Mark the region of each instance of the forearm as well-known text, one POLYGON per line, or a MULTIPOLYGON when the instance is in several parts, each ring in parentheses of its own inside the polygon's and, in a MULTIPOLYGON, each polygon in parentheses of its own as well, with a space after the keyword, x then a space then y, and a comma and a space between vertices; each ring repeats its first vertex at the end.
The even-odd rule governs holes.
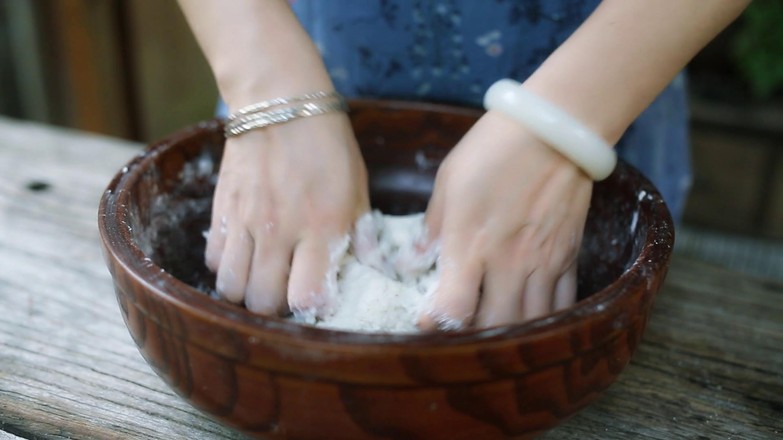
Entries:
POLYGON ((276 97, 301 94, 317 90, 330 90, 333 86, 315 46, 297 20, 286 1, 282 0, 220 0, 179 0, 180 5, 212 69, 222 96, 232 110, 254 102, 276 97))
POLYGON ((604 0, 593 14, 525 83, 525 87, 564 109, 614 144, 624 131, 700 49, 740 14, 751 0, 604 0))

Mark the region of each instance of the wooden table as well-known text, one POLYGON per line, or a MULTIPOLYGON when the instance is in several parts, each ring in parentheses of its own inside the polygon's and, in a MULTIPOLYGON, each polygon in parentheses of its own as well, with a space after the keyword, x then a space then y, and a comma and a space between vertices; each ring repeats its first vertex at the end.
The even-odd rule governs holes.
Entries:
MULTIPOLYGON (((139 151, 140 146, 122 141, 0 118, 0 440, 75 438, 235 439, 243 437, 203 416, 171 392, 142 359, 125 328, 99 248, 96 218, 98 200, 112 175, 139 151)), ((543 436, 548 439, 677 439, 758 439, 783 438, 783 285, 749 277, 676 256, 642 342, 630 365, 603 397, 563 425, 543 436)))

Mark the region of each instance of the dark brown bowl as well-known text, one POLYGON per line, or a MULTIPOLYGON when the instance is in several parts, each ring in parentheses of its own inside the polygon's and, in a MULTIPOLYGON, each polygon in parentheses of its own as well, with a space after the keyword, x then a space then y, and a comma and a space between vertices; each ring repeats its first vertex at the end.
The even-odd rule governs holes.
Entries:
MULTIPOLYGON (((666 272, 673 245, 673 222, 658 192, 631 167, 622 163, 608 180, 596 184, 580 259, 578 303, 567 310, 520 325, 444 334, 388 335, 341 332, 303 326, 281 319, 256 316, 241 308, 212 298, 192 286, 208 287, 213 280, 202 263, 203 230, 207 228, 214 177, 223 144, 220 121, 210 121, 188 128, 148 148, 114 178, 101 201, 98 219, 101 239, 124 319, 143 356, 160 376, 184 399, 222 422, 261 438, 360 438, 463 439, 526 438, 556 425, 600 395, 629 361, 641 337, 656 294, 666 272)), ((451 107, 393 102, 356 101, 350 113, 369 168, 373 204, 389 214, 424 210, 438 163, 479 115, 476 111, 451 107)))

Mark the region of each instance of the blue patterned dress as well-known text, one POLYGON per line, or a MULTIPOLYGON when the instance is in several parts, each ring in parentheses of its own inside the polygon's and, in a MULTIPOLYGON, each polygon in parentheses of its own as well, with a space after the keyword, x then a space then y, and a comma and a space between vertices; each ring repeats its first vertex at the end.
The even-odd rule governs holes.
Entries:
MULTIPOLYGON (((496 80, 507 77, 523 81, 580 25, 595 8, 601 0, 291 0, 292 7, 319 49, 337 89, 346 96, 380 97, 432 101, 480 107, 484 92, 496 80)), ((675 219, 681 217, 691 180, 687 125, 687 107, 684 78, 681 74, 632 125, 617 146, 619 155, 642 171, 661 191, 675 219)))

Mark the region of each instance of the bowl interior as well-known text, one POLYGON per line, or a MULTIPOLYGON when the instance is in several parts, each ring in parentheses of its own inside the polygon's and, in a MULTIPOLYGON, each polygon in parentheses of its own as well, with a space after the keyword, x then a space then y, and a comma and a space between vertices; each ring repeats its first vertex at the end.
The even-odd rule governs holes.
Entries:
MULTIPOLYGON (((203 263, 204 233, 209 227, 211 200, 224 142, 219 121, 210 121, 182 132, 151 147, 129 166, 141 172, 133 184, 128 203, 127 223, 133 240, 145 258, 183 282, 206 294, 213 290, 215 279, 203 263)), ((372 205, 385 213, 401 214, 425 211, 438 166, 449 150, 471 126, 480 113, 474 110, 434 105, 356 101, 351 104, 351 118, 368 167, 372 205)), ((660 196, 653 186, 628 164, 620 163, 611 177, 595 185, 579 259, 578 294, 580 302, 610 285, 635 264, 654 233, 670 240, 654 258, 667 260, 672 242, 671 220, 660 196)), ((114 187, 123 186, 115 178, 114 187)))

